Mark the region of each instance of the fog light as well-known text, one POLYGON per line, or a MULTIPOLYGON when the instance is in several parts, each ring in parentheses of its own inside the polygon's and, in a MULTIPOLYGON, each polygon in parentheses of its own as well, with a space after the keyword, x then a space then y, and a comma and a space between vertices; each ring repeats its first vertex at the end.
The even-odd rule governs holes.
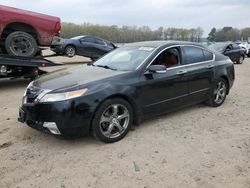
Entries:
POLYGON ((55 122, 44 122, 43 125, 43 127, 48 128, 51 133, 57 135, 61 135, 61 134, 55 122))

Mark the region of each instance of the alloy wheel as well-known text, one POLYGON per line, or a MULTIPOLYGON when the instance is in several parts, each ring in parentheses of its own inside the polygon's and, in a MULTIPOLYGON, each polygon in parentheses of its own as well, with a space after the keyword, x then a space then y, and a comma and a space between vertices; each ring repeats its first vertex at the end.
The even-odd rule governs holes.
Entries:
POLYGON ((66 55, 70 57, 76 56, 75 55, 76 52, 74 47, 69 46, 69 47, 66 48, 66 55))
POLYGON ((123 134, 126 130, 129 124, 130 118, 129 112, 127 108, 124 105, 120 104, 114 104, 110 106, 102 113, 102 115, 100 119, 100 129, 103 135, 107 138, 116 138, 123 134))
POLYGON ((221 82, 218 82, 214 90, 214 102, 218 104, 221 104, 224 100, 226 96, 227 89, 226 85, 224 81, 219 81, 221 82))

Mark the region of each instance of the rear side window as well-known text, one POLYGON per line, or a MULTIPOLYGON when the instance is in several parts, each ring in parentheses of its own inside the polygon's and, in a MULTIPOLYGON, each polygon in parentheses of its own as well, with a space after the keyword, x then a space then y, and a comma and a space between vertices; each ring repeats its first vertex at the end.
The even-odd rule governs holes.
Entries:
POLYGON ((95 43, 95 39, 91 37, 86 37, 80 40, 83 42, 94 43, 95 43))
POLYGON ((101 45, 105 45, 103 41, 99 39, 95 39, 95 43, 101 45))
POLYGON ((207 50, 196 47, 190 46, 184 46, 183 48, 182 46, 184 58, 184 64, 190 64, 213 60, 213 53, 212 53, 207 50))
POLYGON ((203 50, 204 56, 204 61, 209 61, 213 60, 213 53, 210 52, 206 50, 203 50))
POLYGON ((183 49, 184 57, 184 64, 191 64, 201 62, 203 62, 205 58, 204 57, 203 50, 200 48, 195 47, 191 46, 185 46, 181 49, 183 49))

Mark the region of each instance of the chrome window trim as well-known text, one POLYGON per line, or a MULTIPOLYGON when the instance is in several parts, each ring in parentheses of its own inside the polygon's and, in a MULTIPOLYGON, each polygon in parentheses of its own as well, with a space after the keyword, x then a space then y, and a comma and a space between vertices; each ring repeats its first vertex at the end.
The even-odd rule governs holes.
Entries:
MULTIPOLYGON (((191 45, 173 45, 165 48, 158 53, 148 65, 146 68, 147 71, 148 68, 155 60, 162 52, 168 49, 176 47, 194 47, 199 48, 203 50, 205 50, 213 54, 213 59, 211 60, 198 62, 190 64, 185 65, 181 65, 174 67, 168 68, 165 70, 170 70, 182 67, 186 67, 199 64, 207 63, 215 61, 215 55, 211 50, 204 48, 200 46, 193 45, 189 44, 191 45)), ((148 59, 146 58, 144 62, 138 66, 136 70, 148 59)), ((161 47, 159 47, 154 50, 155 51, 159 48, 161 47)))
MULTIPOLYGON (((147 58, 141 63, 139 64, 135 70, 138 70, 149 58, 159 47, 158 48, 154 48, 154 50, 150 53, 152 54, 149 54, 147 58)), ((157 55, 158 57, 158 54, 157 55)))

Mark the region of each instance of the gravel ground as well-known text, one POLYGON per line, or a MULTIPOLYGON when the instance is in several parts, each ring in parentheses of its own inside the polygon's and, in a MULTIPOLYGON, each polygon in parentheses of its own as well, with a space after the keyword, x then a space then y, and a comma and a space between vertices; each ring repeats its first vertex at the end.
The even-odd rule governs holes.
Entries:
POLYGON ((202 105, 198 105, 173 113, 153 119, 143 123, 132 131, 121 141, 113 144, 103 144, 90 137, 70 140, 63 140, 37 131, 17 122, 18 110, 24 90, 29 83, 23 79, 13 80, 0 80, 0 87, 0 162, 0 188, 14 187, 25 188, 41 187, 76 188, 80 187, 123 188, 133 187, 137 188, 178 187, 209 187, 245 188, 250 187, 250 86, 250 58, 242 65, 235 65, 236 73, 236 82, 224 105, 218 108, 213 108, 202 105))

